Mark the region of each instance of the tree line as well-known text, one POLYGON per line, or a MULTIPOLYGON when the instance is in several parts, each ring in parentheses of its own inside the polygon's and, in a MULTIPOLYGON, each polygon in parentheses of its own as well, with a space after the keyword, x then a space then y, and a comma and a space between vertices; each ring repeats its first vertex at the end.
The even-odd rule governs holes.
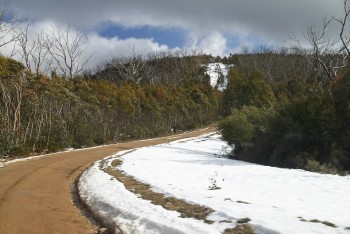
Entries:
POLYGON ((91 56, 87 54, 87 38, 85 33, 67 26, 52 25, 49 31, 39 32, 33 39, 31 23, 9 16, 5 8, 0 11, 0 47, 14 45, 9 58, 0 55, 0 156, 23 156, 35 153, 52 152, 69 147, 77 148, 119 141, 159 136, 173 132, 188 130, 211 123, 217 119, 221 94, 211 87, 203 65, 208 60, 208 56, 193 52, 189 54, 183 51, 175 53, 166 52, 147 54, 137 51, 132 51, 131 55, 115 57, 92 70, 87 70, 86 66, 91 56), (19 62, 12 58, 19 58, 19 62))
MULTIPOLYGON (((171 82, 136 82, 126 79, 118 80, 110 80, 108 75, 101 77, 101 72, 93 74, 77 76, 73 79, 68 79, 63 76, 54 75, 50 77, 30 72, 23 64, 11 59, 0 56, 0 155, 14 155, 23 156, 34 153, 51 152, 70 147, 83 147, 132 139, 139 139, 164 135, 172 132, 189 130, 211 123, 217 119, 221 93, 215 90, 203 79, 202 66, 195 66, 181 70, 183 79, 181 83, 171 82)), ((195 55, 192 60, 198 60, 195 55)), ((191 60, 188 56, 185 60, 191 60)), ((119 73, 120 78, 124 75, 119 73)))

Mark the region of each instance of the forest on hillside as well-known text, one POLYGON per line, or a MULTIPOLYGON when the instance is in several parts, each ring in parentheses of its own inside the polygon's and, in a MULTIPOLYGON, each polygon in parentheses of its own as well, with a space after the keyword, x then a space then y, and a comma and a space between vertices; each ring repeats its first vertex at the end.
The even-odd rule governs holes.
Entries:
MULTIPOLYGON (((207 125, 217 120, 221 93, 211 87, 202 67, 201 57, 194 57, 178 58, 163 58, 167 62, 157 62, 158 67, 152 77, 160 77, 158 81, 143 79, 141 83, 124 77, 126 70, 122 73, 116 68, 112 68, 110 63, 96 73, 76 76, 72 79, 54 74, 50 77, 43 75, 36 75, 26 69, 24 65, 12 59, 0 57, 1 72, 0 77, 0 155, 26 156, 33 153, 52 152, 69 147, 78 148, 132 139, 140 139, 158 136, 178 131, 184 131, 207 125), (161 75, 165 72, 169 77, 161 75)), ((136 63, 135 61, 124 66, 130 67, 136 63)), ((146 77, 143 73, 137 77, 146 77)), ((153 63, 156 61, 147 61, 153 63)))

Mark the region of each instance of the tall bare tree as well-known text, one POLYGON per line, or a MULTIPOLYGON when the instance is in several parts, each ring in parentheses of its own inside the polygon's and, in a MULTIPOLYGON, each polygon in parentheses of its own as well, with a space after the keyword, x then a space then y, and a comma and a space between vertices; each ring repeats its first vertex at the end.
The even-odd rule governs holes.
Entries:
POLYGON ((46 33, 46 37, 45 48, 48 52, 57 67, 59 73, 70 79, 71 79, 76 75, 83 71, 91 57, 89 54, 87 57, 86 53, 87 45, 86 47, 87 41, 86 34, 80 31, 76 30, 72 30, 69 26, 63 27, 53 27, 50 33, 46 33))
POLYGON ((34 49, 32 52, 31 57, 33 63, 33 67, 35 71, 36 75, 38 75, 41 73, 49 73, 52 62, 52 58, 48 58, 49 51, 47 50, 45 44, 46 46, 45 36, 44 32, 40 32, 36 37, 34 49))
POLYGON ((21 56, 23 62, 27 69, 31 69, 31 61, 32 53, 35 47, 35 43, 34 41, 30 41, 28 37, 28 32, 30 25, 31 24, 27 24, 27 25, 18 27, 16 31, 15 29, 15 36, 16 34, 18 48, 14 51, 17 53, 21 56))
POLYGON ((136 52, 136 50, 133 50, 132 54, 129 56, 125 56, 118 58, 115 62, 115 66, 119 74, 123 79, 137 83, 139 83, 145 78, 144 75, 144 71, 146 68, 146 60, 144 55, 140 52, 136 52))
POLYGON ((319 28, 313 25, 307 27, 306 33, 303 35, 309 44, 309 48, 305 48, 297 37, 293 36, 293 40, 297 43, 293 46, 293 50, 307 58, 310 65, 314 70, 318 77, 327 79, 322 81, 327 83, 333 80, 341 70, 347 66, 350 54, 350 44, 349 21, 350 9, 348 0, 343 0, 344 14, 342 18, 336 18, 334 17, 330 18, 324 17, 322 26, 319 28), (336 21, 340 26, 339 36, 335 37, 329 32, 330 26, 336 21))
POLYGON ((15 52, 21 56, 22 61, 26 67, 26 68, 31 70, 37 75, 44 73, 48 74, 52 71, 50 71, 52 63, 52 58, 48 57, 49 52, 47 49, 48 45, 47 44, 45 33, 43 32, 38 33, 34 38, 30 38, 29 32, 30 30, 30 22, 24 26, 20 26, 15 30, 16 38, 17 38, 16 42, 15 52))

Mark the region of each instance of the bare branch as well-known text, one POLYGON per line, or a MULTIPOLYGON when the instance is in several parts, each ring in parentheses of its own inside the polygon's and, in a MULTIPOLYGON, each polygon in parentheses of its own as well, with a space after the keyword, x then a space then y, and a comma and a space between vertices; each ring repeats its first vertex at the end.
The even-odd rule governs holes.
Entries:
POLYGON ((15 30, 19 25, 22 21, 18 18, 14 18, 10 20, 7 20, 6 18, 7 14, 7 10, 6 5, 4 8, 0 9, 0 48, 13 42, 17 40, 18 38, 16 34, 14 32, 15 30))
MULTIPOLYGON (((320 81, 327 83, 333 80, 337 75, 339 71, 345 67, 348 63, 348 53, 344 53, 345 49, 349 49, 343 36, 343 31, 346 23, 343 24, 342 30, 340 38, 333 39, 329 34, 328 30, 331 24, 335 20, 339 22, 346 22, 348 16, 344 16, 346 17, 341 21, 334 18, 330 18, 323 17, 323 23, 320 29, 313 25, 308 26, 304 36, 308 42, 310 47, 309 49, 304 48, 301 43, 299 39, 295 37, 291 39, 297 44, 293 48, 294 51, 296 51, 305 57, 317 76, 322 80, 320 81), (339 44, 342 40, 343 47, 339 49, 339 44)), ((346 4, 348 0, 344 0, 344 4, 346 4)))
POLYGON ((82 72, 85 68, 91 57, 92 56, 85 56, 86 50, 86 37, 85 33, 76 30, 72 31, 68 26, 66 27, 52 27, 52 31, 48 34, 46 34, 46 40, 45 47, 48 52, 52 58, 59 70, 60 74, 71 79, 78 74, 82 72))
POLYGON ((32 68, 31 67, 31 61, 30 59, 32 55, 32 53, 35 48, 35 42, 30 42, 28 36, 28 30, 30 26, 30 23, 28 23, 28 24, 22 27, 17 27, 19 28, 15 30, 15 34, 17 39, 17 43, 19 47, 20 48, 16 49, 16 53, 20 54, 22 58, 22 60, 27 68, 28 69, 32 68))
POLYGON ((350 13, 350 8, 348 5, 348 0, 344 0, 343 3, 344 15, 342 19, 337 18, 333 17, 334 20, 340 24, 341 28, 339 36, 343 46, 342 50, 345 50, 349 57, 350 53, 350 49, 349 46, 350 40, 349 35, 345 35, 346 28, 350 13))

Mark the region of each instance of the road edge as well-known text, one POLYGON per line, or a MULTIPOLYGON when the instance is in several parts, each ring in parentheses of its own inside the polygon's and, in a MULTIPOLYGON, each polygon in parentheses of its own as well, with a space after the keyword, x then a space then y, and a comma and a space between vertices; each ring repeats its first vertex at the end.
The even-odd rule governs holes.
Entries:
MULTIPOLYGON (((90 169, 96 162, 104 159, 105 158, 110 157, 116 154, 117 152, 105 157, 92 163, 73 180, 71 187, 71 198, 74 206, 78 209, 82 216, 88 219, 88 220, 95 228, 94 234, 125 234, 119 227, 114 225, 112 226, 102 218, 100 218, 94 214, 94 213, 91 209, 84 201, 81 197, 79 189, 79 183, 80 179, 84 172, 90 169)), ((176 138, 175 140, 176 136, 180 136, 183 134, 189 133, 206 130, 213 126, 217 125, 213 124, 206 127, 195 129, 191 131, 187 131, 175 134, 170 134, 170 135, 152 138, 130 141, 128 142, 146 141, 155 139, 166 138, 170 137, 168 143, 173 141, 180 140, 176 138)), ((180 137, 180 139, 184 139, 191 138, 191 136, 186 137, 180 137)))
POLYGON ((93 212, 80 196, 79 183, 80 179, 84 172, 88 170, 92 167, 95 162, 91 164, 75 178, 71 185, 71 194, 73 205, 78 209, 82 216, 84 216, 95 228, 96 229, 92 232, 95 234, 124 234, 121 230, 120 228, 113 226, 113 229, 110 225, 102 219, 95 216, 93 212), (113 230, 114 229, 118 228, 118 232, 113 231, 113 230))

